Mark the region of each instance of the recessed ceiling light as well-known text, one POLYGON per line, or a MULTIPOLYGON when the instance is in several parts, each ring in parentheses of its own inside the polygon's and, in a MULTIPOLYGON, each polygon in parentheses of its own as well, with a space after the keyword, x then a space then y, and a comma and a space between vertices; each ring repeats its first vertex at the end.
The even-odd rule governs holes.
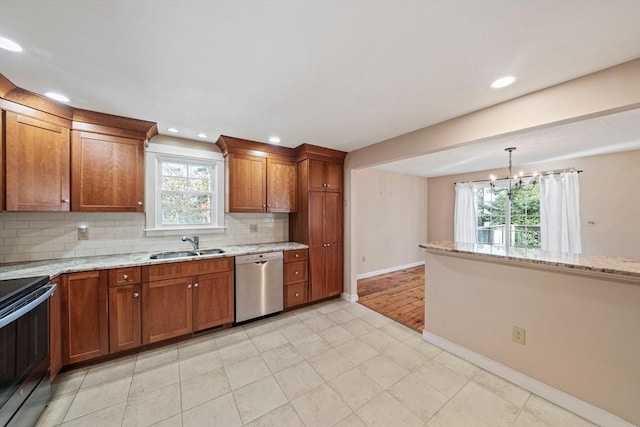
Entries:
POLYGON ((58 93, 52 92, 47 92, 46 91, 45 96, 56 101, 67 103, 70 101, 69 98, 64 95, 58 93))
POLYGON ((178 133, 178 130, 176 128, 172 127, 170 128, 167 129, 167 130, 172 133, 178 133))
POLYGON ((201 138, 207 138, 207 135, 203 133, 199 133, 197 136, 201 138))
POLYGON ((0 37, 0 48, 14 52, 20 52, 23 50, 21 46, 15 42, 9 39, 2 37, 0 37))
POLYGON ((276 136, 273 136, 269 138, 269 142, 276 144, 281 142, 280 138, 276 136))
POLYGON ((501 88, 503 88, 510 85, 516 81, 516 77, 512 76, 504 76, 495 80, 491 85, 491 87, 496 89, 501 88))

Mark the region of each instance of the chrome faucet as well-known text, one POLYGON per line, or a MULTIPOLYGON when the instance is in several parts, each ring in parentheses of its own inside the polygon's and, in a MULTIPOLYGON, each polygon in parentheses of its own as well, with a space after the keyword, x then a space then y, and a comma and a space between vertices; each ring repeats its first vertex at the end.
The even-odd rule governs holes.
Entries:
POLYGON ((197 236, 190 237, 186 236, 183 236, 181 240, 183 241, 187 241, 191 243, 193 245, 194 251, 197 251, 199 248, 199 237, 197 236))

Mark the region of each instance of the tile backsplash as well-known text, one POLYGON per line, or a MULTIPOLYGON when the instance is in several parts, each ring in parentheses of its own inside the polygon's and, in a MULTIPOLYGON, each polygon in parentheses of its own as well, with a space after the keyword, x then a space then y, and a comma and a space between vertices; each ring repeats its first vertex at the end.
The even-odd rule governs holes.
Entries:
MULTIPOLYGON (((191 247, 188 242, 182 242, 179 236, 147 237, 144 232, 145 222, 144 214, 140 213, 21 212, 0 212, 0 263, 31 261, 77 257, 177 250, 185 250, 191 247), (79 242, 76 229, 82 225, 89 227, 89 240, 79 242)), ((214 234, 199 234, 201 248, 247 244, 283 242, 288 240, 288 214, 251 214, 234 213, 225 215, 225 224, 227 228, 224 233, 214 234), (250 232, 250 224, 257 224, 258 232, 250 232)))

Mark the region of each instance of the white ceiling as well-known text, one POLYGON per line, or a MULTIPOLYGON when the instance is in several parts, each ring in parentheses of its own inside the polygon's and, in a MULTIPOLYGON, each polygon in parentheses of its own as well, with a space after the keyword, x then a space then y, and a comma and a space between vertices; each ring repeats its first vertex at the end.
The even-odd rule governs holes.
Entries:
POLYGON ((0 72, 20 87, 39 93, 52 90, 66 94, 77 107, 158 122, 160 134, 168 134, 167 127, 177 127, 182 137, 196 139, 196 133, 205 132, 213 143, 220 133, 264 142, 272 135, 278 135, 286 147, 306 142, 350 151, 629 60, 640 57, 640 4, 637 0, 549 1, 530 0, 331 1, 219 1, 73 0, 26 1, 0 0, 0 34, 21 44, 25 50, 18 54, 0 50, 0 72), (505 74, 517 74, 518 82, 503 90, 489 89, 490 81, 505 74))
POLYGON ((512 155, 514 167, 608 153, 640 149, 640 108, 628 111, 522 133, 489 139, 459 147, 426 155, 384 164, 373 168, 389 172, 428 177, 442 176, 500 168, 508 169, 508 154, 504 149, 508 147, 517 147, 512 155))

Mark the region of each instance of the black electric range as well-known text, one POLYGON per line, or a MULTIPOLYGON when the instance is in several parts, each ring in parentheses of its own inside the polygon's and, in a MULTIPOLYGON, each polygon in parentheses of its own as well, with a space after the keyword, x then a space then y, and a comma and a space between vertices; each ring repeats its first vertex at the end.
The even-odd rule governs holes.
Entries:
POLYGON ((39 277, 33 277, 14 279, 0 280, 0 309, 29 294, 38 288, 43 286, 48 283, 49 277, 47 276, 41 276, 39 277))

